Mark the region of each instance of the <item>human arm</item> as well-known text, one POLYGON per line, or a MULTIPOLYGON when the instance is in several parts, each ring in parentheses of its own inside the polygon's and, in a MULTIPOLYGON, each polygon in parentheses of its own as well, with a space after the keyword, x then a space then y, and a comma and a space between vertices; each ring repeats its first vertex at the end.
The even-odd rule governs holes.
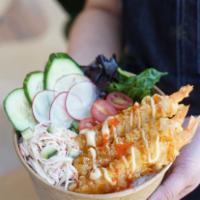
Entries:
POLYGON ((118 56, 120 55, 121 45, 121 0, 87 0, 84 10, 81 12, 75 21, 69 36, 68 53, 75 59, 80 63, 84 65, 89 63, 99 54, 103 54, 109 57, 114 53, 118 56))

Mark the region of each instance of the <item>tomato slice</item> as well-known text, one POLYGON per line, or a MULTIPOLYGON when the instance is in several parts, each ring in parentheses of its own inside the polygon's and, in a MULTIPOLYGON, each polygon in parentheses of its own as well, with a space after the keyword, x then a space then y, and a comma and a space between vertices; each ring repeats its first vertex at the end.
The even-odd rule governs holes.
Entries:
POLYGON ((94 119, 95 119, 100 122, 106 121, 104 120, 109 116, 115 115, 117 114, 117 110, 105 100, 101 99, 97 99, 99 100, 96 100, 91 109, 91 113, 94 119))
POLYGON ((120 92, 113 92, 109 94, 108 95, 106 98, 106 99, 108 102, 110 104, 115 108, 118 110, 122 110, 127 108, 133 104, 133 103, 132 99, 128 96, 120 92))
POLYGON ((98 123, 91 117, 87 118, 86 118, 80 121, 79 126, 79 130, 87 129, 91 129, 98 123))

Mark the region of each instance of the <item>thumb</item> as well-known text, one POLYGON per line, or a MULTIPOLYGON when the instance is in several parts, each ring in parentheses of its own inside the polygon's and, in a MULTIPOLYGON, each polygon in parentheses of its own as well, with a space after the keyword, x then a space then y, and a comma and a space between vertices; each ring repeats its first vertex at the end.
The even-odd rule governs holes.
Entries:
POLYGON ((185 188, 187 180, 186 179, 184 175, 184 173, 180 173, 184 170, 179 169, 175 169, 167 176, 165 180, 159 187, 152 195, 149 199, 150 200, 178 200, 179 198, 179 196, 184 188, 185 188))

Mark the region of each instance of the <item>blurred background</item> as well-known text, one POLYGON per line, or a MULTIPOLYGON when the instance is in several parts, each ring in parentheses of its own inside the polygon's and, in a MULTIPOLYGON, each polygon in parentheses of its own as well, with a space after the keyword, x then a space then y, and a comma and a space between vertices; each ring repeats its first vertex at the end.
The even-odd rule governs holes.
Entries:
POLYGON ((32 199, 37 199, 27 176, 23 170, 15 154, 12 142, 13 131, 4 114, 2 106, 3 99, 9 91, 17 87, 21 87, 23 79, 28 72, 35 70, 43 70, 49 54, 52 52, 61 51, 66 51, 67 47, 67 41, 65 35, 66 25, 69 19, 69 17, 58 2, 54 0, 0 0, 0 79, 0 101, 1 105, 0 114, 0 189, 0 199, 5 200, 9 200, 15 198, 15 200, 32 199))

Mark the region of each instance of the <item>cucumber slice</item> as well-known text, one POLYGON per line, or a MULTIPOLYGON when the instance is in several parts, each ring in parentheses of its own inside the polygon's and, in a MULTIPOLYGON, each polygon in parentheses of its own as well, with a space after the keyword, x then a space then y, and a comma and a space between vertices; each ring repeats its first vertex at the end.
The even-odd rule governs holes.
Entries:
POLYGON ((25 129, 34 127, 36 124, 36 122, 32 113, 32 110, 28 101, 24 93, 24 90, 21 88, 13 90, 11 93, 8 94, 3 103, 5 112, 8 118, 11 122, 15 128, 16 130, 21 131, 25 130, 25 129))
POLYGON ((25 94, 29 102, 32 103, 33 99, 36 94, 44 89, 44 83, 43 85, 44 80, 44 76, 43 72, 39 71, 34 71, 36 72, 32 72, 28 74, 27 74, 24 80, 23 85, 25 94))
POLYGON ((34 134, 33 130, 30 128, 29 128, 25 129, 25 130, 21 132, 21 134, 24 140, 28 140, 32 138, 34 134))
POLYGON ((46 146, 46 147, 42 149, 41 154, 42 158, 47 159, 48 159, 54 156, 58 153, 58 151, 55 147, 51 146, 46 146))
POLYGON ((71 57, 64 53, 55 53, 50 55, 48 62, 46 65, 44 75, 44 85, 45 89, 49 89, 53 90, 55 86, 56 81, 61 77, 65 75, 72 74, 84 74, 79 66, 71 57))

